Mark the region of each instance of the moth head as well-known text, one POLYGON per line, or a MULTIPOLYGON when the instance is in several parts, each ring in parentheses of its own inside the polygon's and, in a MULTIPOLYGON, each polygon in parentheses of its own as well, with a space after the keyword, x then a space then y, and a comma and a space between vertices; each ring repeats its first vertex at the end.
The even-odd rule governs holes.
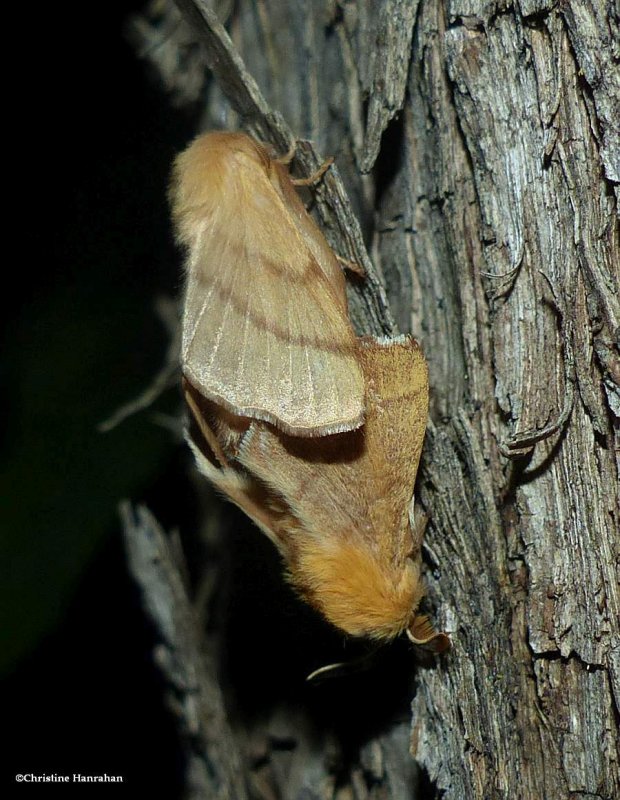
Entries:
POLYGON ((380 642, 388 642, 404 632, 413 643, 435 653, 441 653, 451 645, 447 634, 436 632, 426 616, 418 613, 418 607, 425 593, 420 556, 389 559, 382 553, 358 540, 304 540, 302 545, 296 548, 294 554, 288 554, 290 580, 304 598, 332 624, 351 636, 368 638, 380 642))
POLYGON ((335 626, 350 635, 384 641, 392 640, 413 624, 415 613, 424 594, 419 563, 409 558, 392 563, 370 548, 353 541, 335 541, 331 540, 300 547, 291 561, 289 577, 291 581, 303 596, 335 626))

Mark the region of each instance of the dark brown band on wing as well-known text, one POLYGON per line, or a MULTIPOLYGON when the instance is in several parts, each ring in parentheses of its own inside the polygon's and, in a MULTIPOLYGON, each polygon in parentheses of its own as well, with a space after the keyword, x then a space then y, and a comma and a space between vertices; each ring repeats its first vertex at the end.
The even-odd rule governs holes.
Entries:
MULTIPOLYGON (((357 350, 355 339, 355 335, 348 319, 336 309, 339 318, 349 339, 347 342, 337 343, 332 340, 325 340, 301 334, 297 336, 292 336, 290 331, 277 324, 273 320, 253 309, 248 309, 246 305, 237 299, 233 284, 228 285, 219 279, 209 280, 199 278, 198 281, 213 288, 222 303, 231 305, 242 318, 249 316, 252 322, 258 329, 267 331, 280 341, 297 346, 311 346, 321 351, 345 355, 355 355, 357 350)), ((303 296, 299 301, 303 303, 303 296)))

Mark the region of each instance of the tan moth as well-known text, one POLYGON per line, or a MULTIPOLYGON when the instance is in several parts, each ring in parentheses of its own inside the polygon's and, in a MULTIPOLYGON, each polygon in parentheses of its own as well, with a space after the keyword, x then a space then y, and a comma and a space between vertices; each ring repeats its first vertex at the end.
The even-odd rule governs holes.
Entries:
POLYGON ((196 424, 191 443, 201 473, 252 518, 281 552, 289 581, 306 600, 338 628, 351 635, 386 641, 405 631, 412 640, 440 651, 448 645, 447 636, 436 633, 417 609, 425 591, 421 576, 421 536, 413 524, 413 491, 428 414, 428 369, 418 344, 410 337, 383 339, 356 336, 349 321, 344 278, 336 257, 300 200, 285 163, 245 134, 211 133, 200 137, 176 159, 170 193, 177 236, 187 251, 182 357, 187 402, 196 424))

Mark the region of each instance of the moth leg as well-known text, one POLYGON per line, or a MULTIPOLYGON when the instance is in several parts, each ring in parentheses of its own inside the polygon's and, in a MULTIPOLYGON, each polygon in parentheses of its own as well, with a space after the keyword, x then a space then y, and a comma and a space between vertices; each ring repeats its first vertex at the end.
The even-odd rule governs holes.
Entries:
POLYGON ((334 158, 330 157, 323 162, 322 164, 313 174, 306 178, 291 178, 291 182, 296 186, 312 186, 319 182, 320 180, 334 162, 334 158))
MULTIPOLYGON (((316 171, 306 178, 291 178, 291 182, 296 186, 311 186, 319 182, 320 180, 334 162, 334 158, 331 157, 326 159, 316 171)), ((276 162, 286 166, 290 165, 295 156, 297 148, 297 142, 295 139, 288 150, 284 155, 274 159, 276 162)))
POLYGON ((355 274, 361 278, 365 279, 367 276, 365 269, 358 263, 350 259, 346 259, 342 256, 336 255, 337 261, 341 264, 343 268, 355 274))
POLYGON ((183 378, 183 387, 185 399, 194 420, 214 456, 222 468, 227 469, 231 467, 215 434, 206 421, 197 402, 193 396, 191 386, 187 380, 183 378))
POLYGON ((294 139, 288 150, 284 155, 274 159, 278 163, 287 166, 292 162, 295 156, 297 148, 297 141, 294 139))

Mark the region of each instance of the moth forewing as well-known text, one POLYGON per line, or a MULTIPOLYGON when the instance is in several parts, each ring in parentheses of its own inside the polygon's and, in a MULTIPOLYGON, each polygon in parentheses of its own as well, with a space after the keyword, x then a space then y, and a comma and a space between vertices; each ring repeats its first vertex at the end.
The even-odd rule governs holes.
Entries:
POLYGON ((318 229, 313 219, 307 212, 304 204, 290 178, 286 166, 277 162, 272 162, 277 180, 277 186, 282 198, 283 205, 290 211, 292 220, 296 226, 300 234, 332 288, 334 300, 344 313, 348 315, 348 307, 346 295, 346 283, 342 268, 321 231, 319 236, 316 235, 318 229))
POLYGON ((185 305, 183 319, 182 363, 184 375, 202 394, 235 414, 270 422, 282 430, 297 436, 318 436, 354 429, 362 423, 364 410, 364 382, 356 354, 356 338, 348 317, 344 278, 326 240, 301 203, 285 167, 271 158, 265 148, 244 134, 212 133, 199 137, 175 162, 170 194, 177 239, 187 248, 185 305))

